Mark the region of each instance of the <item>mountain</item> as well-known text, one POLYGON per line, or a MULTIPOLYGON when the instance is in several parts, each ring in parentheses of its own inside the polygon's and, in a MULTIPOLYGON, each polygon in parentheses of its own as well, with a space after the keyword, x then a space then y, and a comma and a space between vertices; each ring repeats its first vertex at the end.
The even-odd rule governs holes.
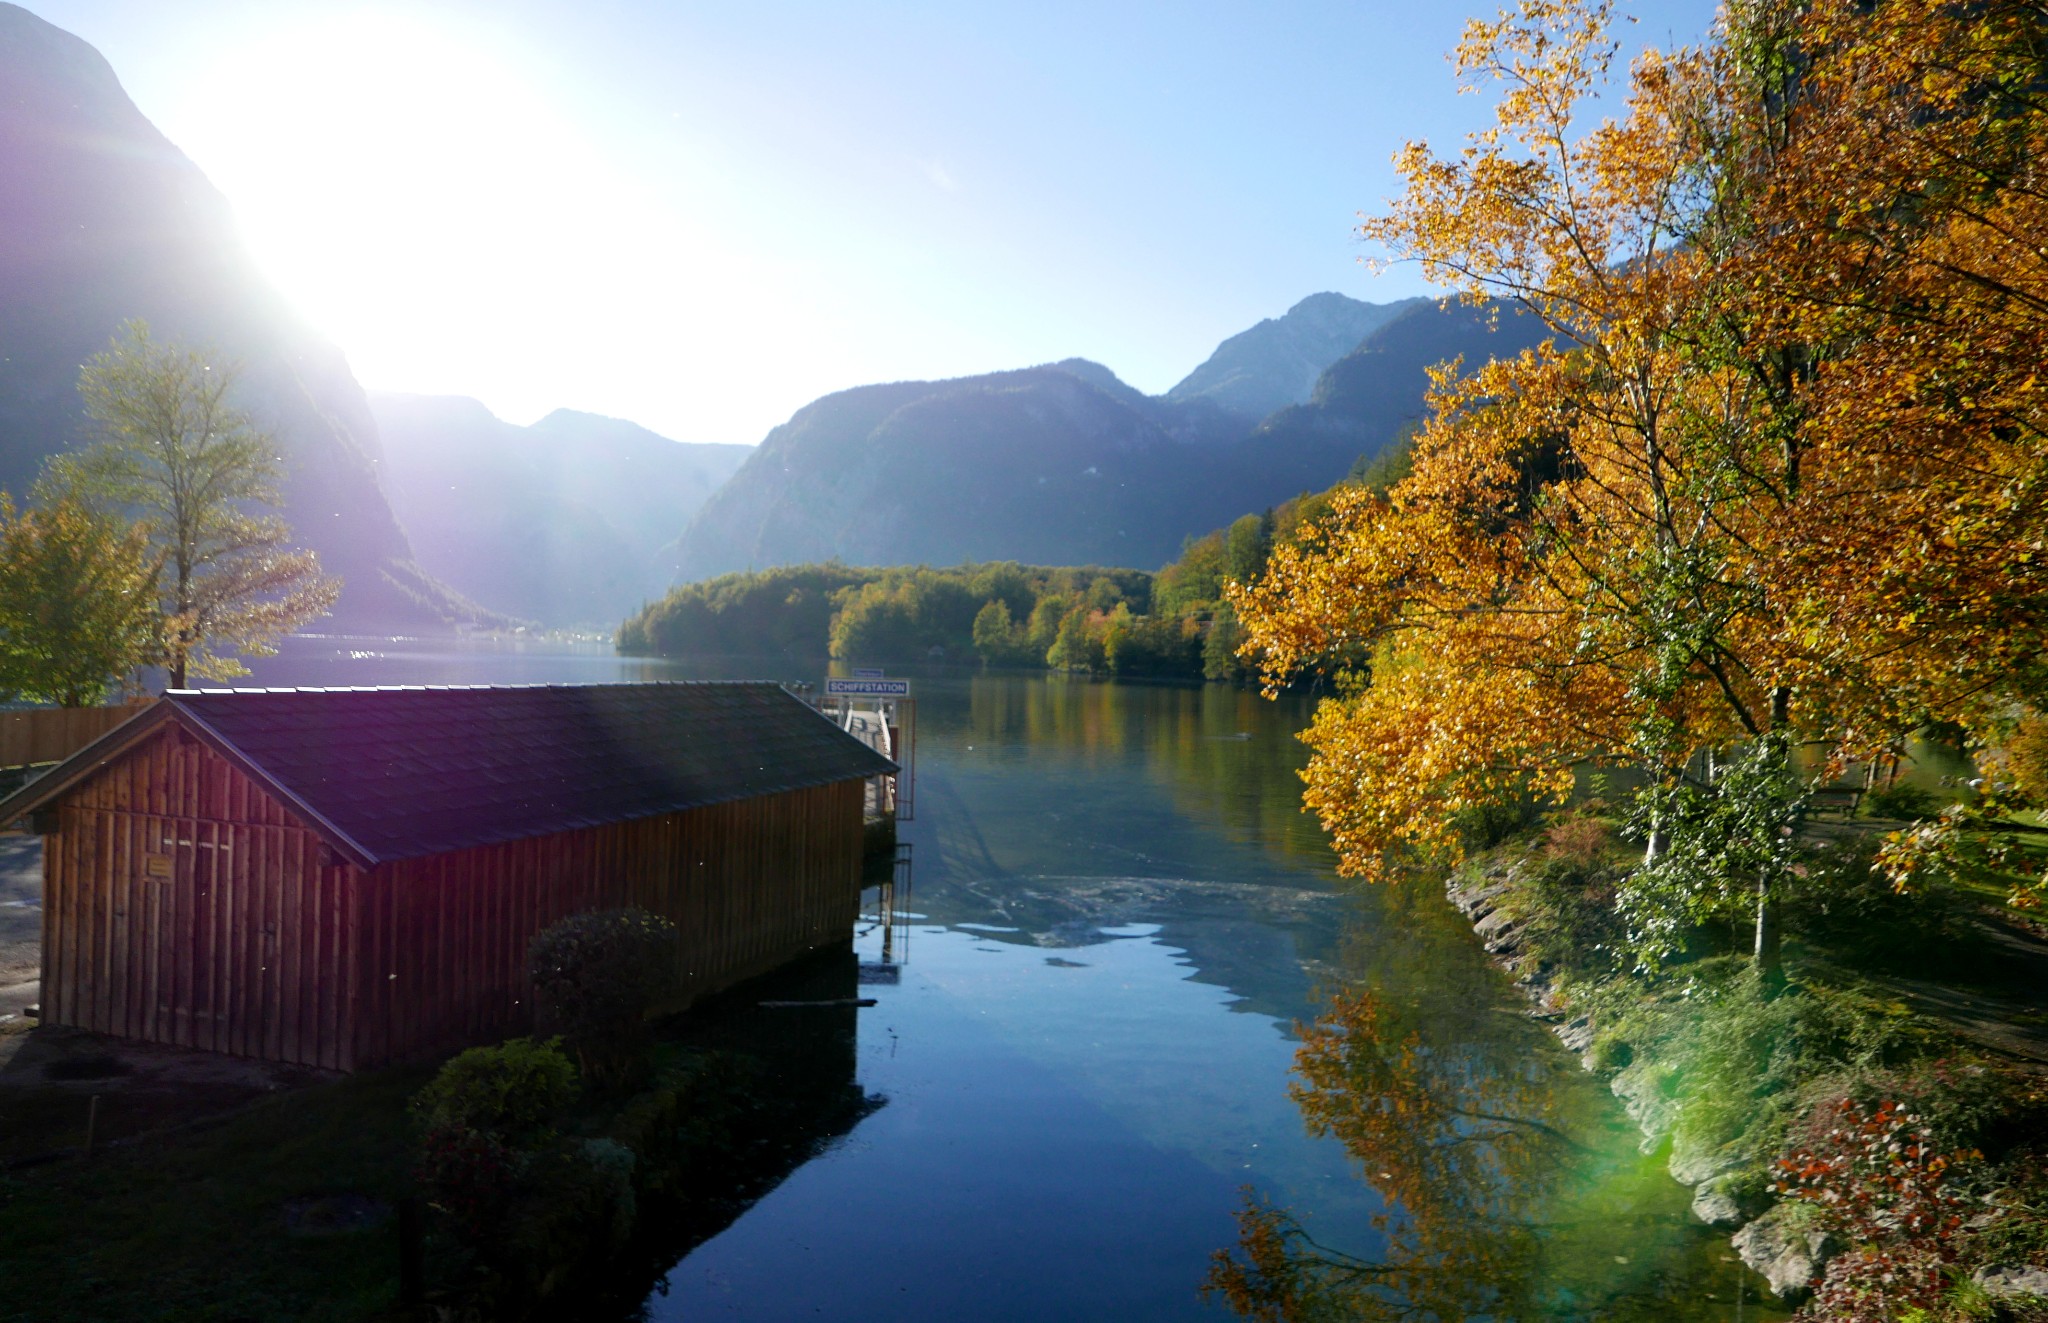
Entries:
POLYGON ((674 538, 690 517, 753 451, 748 446, 678 443, 627 421, 562 409, 525 428, 504 421, 471 398, 375 393, 369 404, 384 438, 384 484, 423 569, 470 597, 553 626, 609 625, 666 590, 675 577, 674 538))
POLYGON ((1411 299, 1383 305, 1358 301, 1330 291, 1306 297, 1280 317, 1268 319, 1223 341, 1205 362, 1167 392, 1164 399, 1179 404, 1203 399, 1253 422, 1287 406, 1306 403, 1323 372, 1375 330, 1426 299, 1411 299))
POLYGON ((1547 336, 1534 317, 1495 304, 1476 307, 1417 299, 1322 372, 1306 402, 1288 406, 1267 417, 1241 444, 1237 457, 1286 495, 1323 488, 1343 475, 1361 456, 1372 457, 1426 416, 1427 369, 1438 363, 1461 358, 1468 369, 1491 358, 1513 356, 1547 336))
POLYGON ((1033 564, 1155 567, 1175 558, 1185 538, 1342 478, 1359 456, 1375 454, 1423 414, 1427 366, 1460 355, 1469 363, 1518 350, 1536 338, 1523 320, 1507 314, 1496 331, 1483 311, 1420 300, 1401 308, 1320 372, 1306 398, 1255 424, 1200 390, 1185 398, 1144 396, 1098 364, 1079 360, 961 379, 861 387, 815 400, 774 431, 691 521, 680 542, 679 578, 696 579, 738 570, 838 559, 855 565, 956 564, 971 560, 1015 560, 1033 564))
POLYGON ((1242 424, 1204 400, 1184 405, 1146 397, 1096 363, 1069 362, 939 382, 907 382, 856 388, 815 400, 774 431, 699 512, 682 537, 679 560, 683 578, 835 558, 858 564, 933 563, 1010 558, 1040 564, 1158 565, 1175 553, 1184 534, 1237 511, 1238 496, 1217 480, 1219 463, 1242 424))
POLYGON ((426 628, 487 616, 420 571, 378 481, 379 435, 363 394, 340 352, 304 326, 256 269, 238 237, 228 204, 201 172, 136 109, 97 50, 16 5, 0 3, 0 486, 23 495, 46 456, 84 440, 84 419, 75 386, 80 364, 102 349, 124 320, 143 317, 159 340, 212 346, 244 369, 239 403, 279 436, 285 457, 284 514, 298 535, 346 585, 332 623, 347 627, 426 628))

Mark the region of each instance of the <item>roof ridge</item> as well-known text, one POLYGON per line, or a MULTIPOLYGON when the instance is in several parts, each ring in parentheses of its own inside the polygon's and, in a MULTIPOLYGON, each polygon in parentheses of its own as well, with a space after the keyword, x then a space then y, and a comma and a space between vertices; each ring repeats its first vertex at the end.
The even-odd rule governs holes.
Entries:
POLYGON ((627 681, 430 684, 259 686, 235 686, 199 689, 166 689, 162 697, 171 698, 256 694, 436 692, 633 689, 668 687, 769 687, 787 689, 792 682, 763 679, 676 679, 672 680, 627 681))

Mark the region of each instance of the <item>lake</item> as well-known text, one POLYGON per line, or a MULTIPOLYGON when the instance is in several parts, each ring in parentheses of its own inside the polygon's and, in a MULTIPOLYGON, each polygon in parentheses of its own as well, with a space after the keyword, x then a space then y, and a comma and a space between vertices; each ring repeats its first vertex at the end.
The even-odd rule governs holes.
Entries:
MULTIPOLYGON (((901 830, 914 862, 896 923, 867 922, 855 945, 864 968, 880 968, 886 929, 897 981, 866 984, 849 1068, 873 1107, 675 1263, 643 1306, 646 1319, 1229 1319, 1226 1300, 1200 1291, 1224 1252, 1347 1316, 1406 1309, 1448 1318, 1756 1319, 1777 1316, 1720 1235, 1690 1219, 1687 1193, 1644 1154, 1618 1105, 1537 1022, 1433 883, 1358 888, 1341 881, 1314 822, 1298 811, 1306 700, 1270 702, 1233 687, 1156 687, 1029 675, 917 671, 917 817, 901 830)), ((617 657, 598 645, 300 637, 255 665, 250 684, 515 683, 742 677, 816 681, 823 663, 731 662, 705 667, 617 657)))

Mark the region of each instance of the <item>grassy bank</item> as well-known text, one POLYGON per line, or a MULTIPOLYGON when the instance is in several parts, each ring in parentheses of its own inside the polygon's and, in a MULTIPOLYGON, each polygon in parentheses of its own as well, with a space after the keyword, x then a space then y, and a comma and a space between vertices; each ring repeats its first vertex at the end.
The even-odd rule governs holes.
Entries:
POLYGON ((1812 1317, 1950 1319, 2045 1316, 2042 1306, 1986 1291, 1976 1279, 1993 1270, 2048 1266, 2048 946, 2027 922, 1965 886, 1933 885, 1902 895, 1871 864, 1879 834, 1869 822, 1820 823, 1795 883, 1778 898, 1785 939, 1783 981, 1761 978, 1747 950, 1750 930, 1702 925, 1685 933, 1678 956, 1652 968, 1631 956, 1617 889, 1640 856, 1595 805, 1516 832, 1474 855, 1450 888, 1497 956, 1544 1005, 1589 1068, 1605 1075, 1645 1133, 1667 1146, 1672 1175, 1696 1189, 1695 1212, 1734 1229, 1747 1257, 1778 1284, 1795 1288, 1832 1258, 1842 1261, 1812 1305, 1812 1317), (1866 1281, 1887 1272, 1906 1284, 1869 1293, 1866 1281))
POLYGON ((208 1128, 140 1138, 87 1159, 75 1156, 0 1177, 0 1318, 15 1322, 118 1320, 359 1320, 379 1317, 397 1298, 398 1252, 395 1227, 389 1220, 359 1229, 321 1226, 319 1199, 355 1195, 389 1208, 410 1191, 407 1099, 431 1072, 423 1069, 377 1073, 281 1094, 208 1128))

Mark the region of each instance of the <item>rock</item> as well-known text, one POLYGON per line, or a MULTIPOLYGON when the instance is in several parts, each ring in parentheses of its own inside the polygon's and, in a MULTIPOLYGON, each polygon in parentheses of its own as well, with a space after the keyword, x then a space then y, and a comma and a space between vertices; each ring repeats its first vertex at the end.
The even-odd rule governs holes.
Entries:
POLYGON ((1714 1182, 1700 1184, 1695 1190, 1691 1206, 1692 1214, 1705 1224, 1712 1226, 1733 1226, 1743 1222, 1742 1210, 1734 1198, 1721 1190, 1714 1182))
POLYGON ((1655 1076, 1644 1068, 1624 1069, 1614 1076, 1610 1086, 1615 1095, 1622 1100, 1626 1112, 1645 1137, 1640 1146, 1643 1153, 1653 1152, 1675 1123, 1676 1103, 1663 1093, 1655 1076))
POLYGON ((1594 1031, 1591 1017, 1581 1016, 1556 1028, 1555 1032, 1565 1047, 1576 1054, 1585 1054, 1590 1048, 1594 1038, 1594 1031))
POLYGON ((1703 1147, 1681 1135, 1675 1138, 1668 1164, 1669 1173, 1681 1184, 1697 1186, 1733 1171, 1742 1165, 1739 1157, 1719 1148, 1703 1147))
POLYGON ((1745 1263, 1766 1278, 1776 1296, 1790 1304, 1803 1300, 1810 1290, 1810 1284, 1836 1249, 1826 1232, 1804 1230, 1794 1226, 1787 1206, 1779 1205, 1734 1233, 1731 1243, 1745 1263))
POLYGON ((1507 889, 1505 883, 1480 877, 1464 884, 1452 883, 1446 886, 1446 894, 1451 903, 1470 920, 1476 921, 1492 913, 1496 907, 1495 902, 1507 889))
POLYGON ((1989 1295, 2004 1300, 2048 1300, 2048 1269, 2026 1266, 2013 1267, 1980 1267, 1973 1275, 1973 1281, 1989 1295))
POLYGON ((1520 924, 1503 912, 1497 910, 1489 913, 1472 926, 1489 952, 1498 953, 1512 946, 1515 940, 1515 933, 1520 924))

